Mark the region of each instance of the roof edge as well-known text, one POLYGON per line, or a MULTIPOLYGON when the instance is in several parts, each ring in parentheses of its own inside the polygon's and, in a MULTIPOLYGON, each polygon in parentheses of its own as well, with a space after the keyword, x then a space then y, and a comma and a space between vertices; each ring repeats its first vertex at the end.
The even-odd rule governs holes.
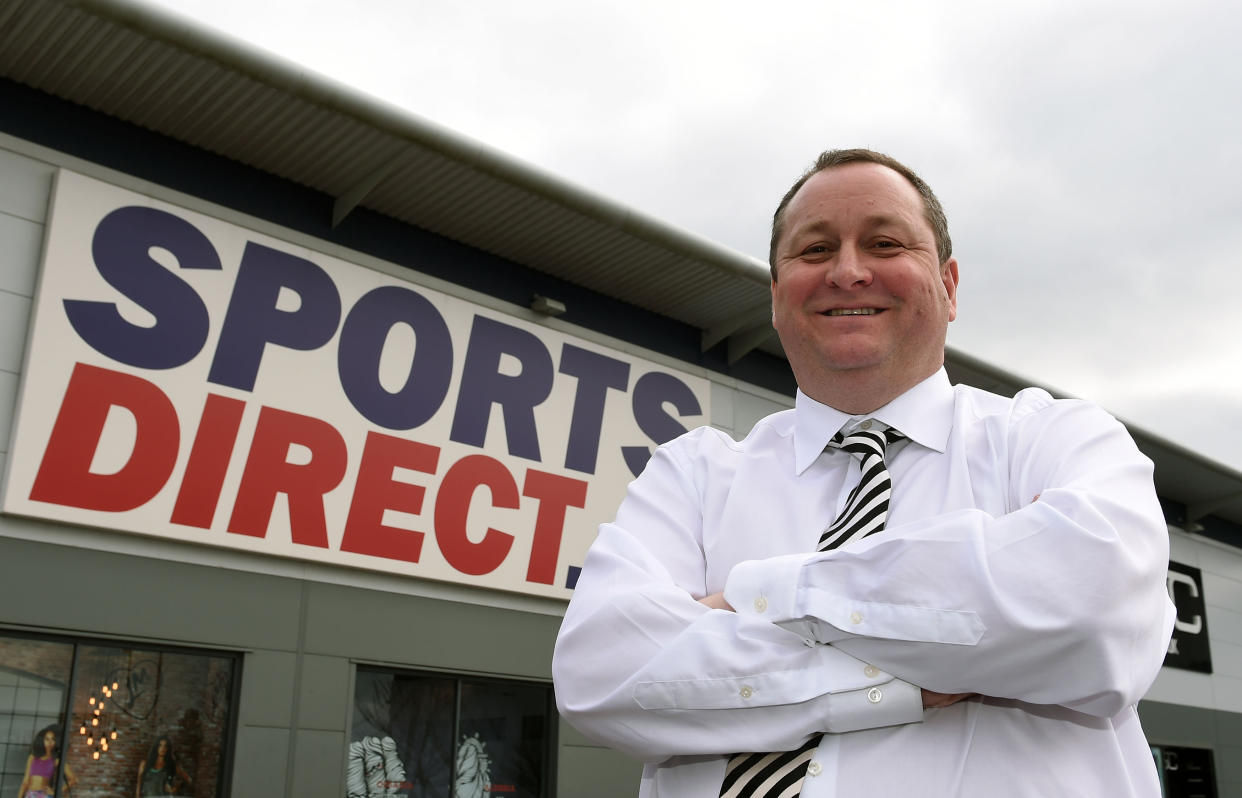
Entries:
MULTIPOLYGON (((1150 431, 1119 416, 1113 414, 1130 432, 1132 436, 1141 442, 1164 448, 1199 465, 1237 482, 1242 483, 1242 472, 1188 448, 1183 445, 1150 431)), ((969 368, 1008 385, 1039 387, 1057 398, 1080 398, 1073 395, 1025 378, 965 353, 953 347, 946 346, 946 360, 951 358, 969 368)))
POLYGON ((307 68, 179 14, 136 0, 63 0, 68 5, 217 62, 226 67, 310 102, 346 115, 454 159, 494 177, 651 242, 704 261, 725 272, 766 285, 770 279, 767 263, 694 233, 672 225, 562 179, 520 159, 307 68))

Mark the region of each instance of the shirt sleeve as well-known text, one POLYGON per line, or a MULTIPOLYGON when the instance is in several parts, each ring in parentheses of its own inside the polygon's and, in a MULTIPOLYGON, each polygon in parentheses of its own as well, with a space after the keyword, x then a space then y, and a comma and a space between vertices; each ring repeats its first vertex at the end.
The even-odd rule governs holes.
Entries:
POLYGON ((849 731, 921 720, 921 690, 838 648, 816 644, 805 636, 773 624, 721 610, 710 610, 695 599, 704 595, 705 570, 701 531, 702 518, 691 458, 678 448, 699 439, 695 434, 658 450, 640 477, 632 483, 614 524, 604 524, 589 552, 556 643, 552 668, 558 707, 563 717, 586 736, 648 762, 676 755, 715 754, 793 749, 813 733, 849 731))
POLYGON ((740 563, 729 574, 724 595, 742 615, 797 630, 926 688, 945 693, 970 692, 1040 704, 1054 704, 1109 718, 1143 696, 1162 665, 1175 614, 1165 586, 1169 537, 1153 487, 1151 462, 1139 452, 1121 423, 1084 401, 1049 402, 1011 420, 996 467, 1008 469, 1012 512, 995 517, 977 509, 964 509, 893 527, 854 544, 830 552, 740 563))

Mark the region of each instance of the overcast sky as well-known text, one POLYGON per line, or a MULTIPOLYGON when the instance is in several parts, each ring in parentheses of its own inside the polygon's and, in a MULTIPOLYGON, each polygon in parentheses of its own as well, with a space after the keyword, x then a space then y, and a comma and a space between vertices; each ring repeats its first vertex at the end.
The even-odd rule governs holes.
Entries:
POLYGON ((782 193, 823 148, 865 146, 888 152, 909 164, 935 188, 946 208, 961 272, 958 319, 950 328, 950 345, 1037 382, 1099 402, 1128 421, 1242 470, 1242 102, 1242 3, 969 2, 641 0, 603 4, 572 0, 150 0, 677 226, 765 260, 769 214, 782 193))

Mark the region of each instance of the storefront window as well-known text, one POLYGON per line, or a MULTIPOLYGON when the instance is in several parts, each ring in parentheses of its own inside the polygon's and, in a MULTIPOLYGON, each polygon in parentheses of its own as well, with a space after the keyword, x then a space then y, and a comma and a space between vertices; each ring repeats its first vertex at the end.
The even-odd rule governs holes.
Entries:
POLYGON ((18 795, 24 779, 28 790, 51 792, 53 773, 58 770, 60 787, 71 785, 74 798, 122 795, 174 795, 216 796, 223 794, 223 775, 233 714, 232 709, 236 657, 191 652, 0 636, 0 733, 4 733, 4 755, 0 794, 18 795), (56 755, 35 758, 33 739, 40 730, 52 730, 56 755))
MULTIPOLYGON (((34 640, 0 637, 0 764, 0 796, 16 796, 26 774, 27 763, 33 752, 36 732, 50 727, 59 728, 63 717, 70 683, 74 647, 68 644, 34 640)), ((48 769, 44 766, 36 766, 37 771, 48 769)), ((49 789, 51 777, 47 776, 49 789)))
POLYGON ((492 797, 539 798, 550 795, 550 771, 553 719, 550 687, 539 684, 391 672, 360 668, 357 673, 352 734, 347 759, 346 798, 373 798, 395 796, 406 798, 479 798, 492 797))
POLYGON ((1168 746, 1151 746, 1161 778, 1161 795, 1165 798, 1216 798, 1217 794, 1214 773, 1213 752, 1208 749, 1168 746))

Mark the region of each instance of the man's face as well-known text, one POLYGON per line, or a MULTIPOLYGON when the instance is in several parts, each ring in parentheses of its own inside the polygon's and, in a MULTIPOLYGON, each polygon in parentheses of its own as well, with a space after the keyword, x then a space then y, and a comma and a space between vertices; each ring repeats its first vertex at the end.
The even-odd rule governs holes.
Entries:
POLYGON ((957 261, 939 264, 933 232, 925 217, 923 200, 911 184, 895 171, 874 163, 853 163, 818 172, 806 182, 787 206, 782 233, 776 247, 776 280, 772 283, 773 321, 800 387, 814 398, 829 394, 817 388, 854 375, 902 392, 933 373, 942 363, 947 324, 956 317, 957 261))

